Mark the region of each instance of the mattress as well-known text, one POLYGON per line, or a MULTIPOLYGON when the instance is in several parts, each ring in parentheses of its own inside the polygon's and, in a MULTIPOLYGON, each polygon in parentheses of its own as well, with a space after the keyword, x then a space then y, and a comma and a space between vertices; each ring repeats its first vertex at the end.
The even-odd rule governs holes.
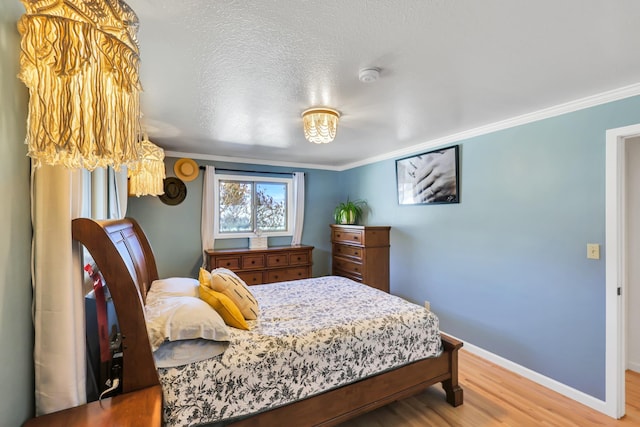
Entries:
POLYGON ((323 392, 420 359, 439 356, 442 351, 437 316, 420 306, 342 277, 329 276, 250 287, 259 304, 261 310, 257 320, 248 322, 251 330, 247 331, 231 328, 230 345, 222 355, 179 367, 158 369, 164 396, 164 423, 169 426, 190 426, 234 419, 270 409, 323 392))

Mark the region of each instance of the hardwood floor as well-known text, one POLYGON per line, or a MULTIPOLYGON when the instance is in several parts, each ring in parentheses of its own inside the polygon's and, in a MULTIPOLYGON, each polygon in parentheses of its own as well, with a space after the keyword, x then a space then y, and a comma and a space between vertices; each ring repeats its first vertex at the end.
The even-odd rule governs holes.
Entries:
POLYGON ((440 386, 433 386, 424 392, 413 397, 396 402, 344 423, 339 427, 430 427, 455 426, 468 427, 503 426, 576 426, 580 427, 597 426, 640 426, 640 374, 628 371, 626 375, 626 416, 620 420, 616 420, 561 395, 463 350, 460 352, 459 375, 460 383, 464 390, 464 404, 456 408, 449 406, 444 399, 444 392, 440 386))

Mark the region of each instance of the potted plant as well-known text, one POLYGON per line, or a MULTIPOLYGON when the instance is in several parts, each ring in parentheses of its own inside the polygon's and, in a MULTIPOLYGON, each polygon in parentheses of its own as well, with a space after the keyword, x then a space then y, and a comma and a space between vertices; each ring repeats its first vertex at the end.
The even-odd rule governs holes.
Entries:
POLYGON ((338 204, 334 211, 334 217, 336 224, 355 224, 362 215, 364 209, 367 205, 365 200, 358 200, 352 201, 348 198, 346 202, 342 202, 338 204))

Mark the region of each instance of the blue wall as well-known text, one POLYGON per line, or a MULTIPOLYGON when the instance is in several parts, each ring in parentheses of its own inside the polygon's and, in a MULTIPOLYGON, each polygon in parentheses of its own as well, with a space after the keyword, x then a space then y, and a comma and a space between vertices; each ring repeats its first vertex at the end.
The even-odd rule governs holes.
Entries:
POLYGON ((3 201, 0 205, 0 395, 0 427, 18 426, 33 415, 34 395, 33 338, 34 334, 31 312, 32 291, 30 270, 31 236, 29 185, 30 164, 24 143, 26 128, 28 89, 16 77, 19 70, 20 37, 16 27, 17 20, 24 11, 24 7, 18 2, 0 1, 0 56, 2 63, 0 67, 0 192, 3 196, 3 201))
POLYGON ((474 138, 460 142, 460 204, 398 206, 395 185, 395 162, 391 160, 344 171, 345 192, 368 201, 373 210, 369 223, 391 225, 391 292, 421 304, 427 299, 440 318, 442 330, 473 344, 600 399, 605 399, 605 281, 604 245, 600 260, 586 260, 586 244, 605 242, 605 130, 640 122, 640 97, 634 97, 474 138))
MULTIPOLYGON (((391 292, 421 304, 427 299, 441 320, 441 330, 597 398, 605 399, 605 286, 604 245, 599 260, 586 260, 586 243, 605 243, 605 130, 640 122, 640 97, 634 97, 458 142, 460 146, 460 203, 449 205, 398 206, 396 190, 395 161, 388 160, 342 172, 307 170, 307 198, 303 243, 314 246, 314 276, 330 273, 330 246, 328 225, 332 220, 333 206, 348 197, 366 199, 371 208, 365 219, 367 225, 391 225, 391 292)), ((187 200, 177 207, 163 205, 156 197, 130 198, 128 214, 138 219, 147 233, 156 252, 161 276, 182 275, 195 276, 201 261, 199 231, 201 178, 188 184, 187 200)), ((275 171, 291 171, 285 168, 217 163, 217 167, 250 168, 275 171)), ((217 242, 217 246, 247 246, 247 241, 217 242)), ((173 159, 167 160, 167 174, 172 175, 173 159)))
MULTIPOLYGON (((197 179, 187 183, 187 196, 184 202, 176 206, 165 205, 157 197, 129 197, 127 215, 136 218, 148 236, 157 259, 160 277, 183 276, 196 277, 202 261, 200 230, 203 170, 197 179)), ((305 221, 301 243, 314 246, 313 257, 313 276, 327 275, 330 270, 330 237, 329 226, 333 218, 333 210, 339 201, 341 189, 338 172, 318 170, 215 162, 197 161, 201 165, 210 164, 220 168, 224 168, 273 172, 287 172, 300 171, 305 172, 305 221)), ((248 238, 216 240, 216 249, 236 247, 248 247, 248 238)), ((167 176, 174 176, 173 167, 176 159, 168 158, 165 161, 167 176)), ((290 244, 291 238, 269 238, 269 245, 290 244)))

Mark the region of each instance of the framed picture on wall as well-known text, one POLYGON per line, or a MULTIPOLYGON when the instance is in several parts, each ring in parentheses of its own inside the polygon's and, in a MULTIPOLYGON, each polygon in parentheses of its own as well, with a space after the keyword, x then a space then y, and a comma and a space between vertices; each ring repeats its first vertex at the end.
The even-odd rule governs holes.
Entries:
POLYGON ((458 161, 459 146, 456 145, 397 160, 396 165, 398 199, 399 205, 459 203, 459 184, 458 161))

